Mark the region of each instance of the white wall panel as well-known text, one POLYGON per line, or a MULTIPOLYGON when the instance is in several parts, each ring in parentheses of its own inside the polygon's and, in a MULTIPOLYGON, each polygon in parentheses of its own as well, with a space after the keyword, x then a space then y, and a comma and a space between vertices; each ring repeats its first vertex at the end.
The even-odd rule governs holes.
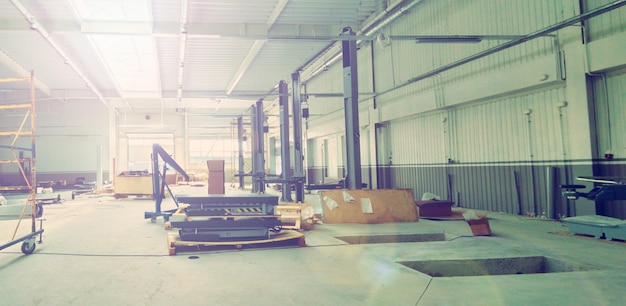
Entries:
MULTIPOLYGON (((612 11, 590 19, 586 23, 587 38, 592 41, 604 38, 622 32, 626 31, 626 7, 622 7, 612 11)), ((601 6, 614 2, 614 0, 585 0, 586 11, 592 10, 601 6)))
MULTIPOLYGON (((410 13, 410 17, 402 19, 390 26, 390 35, 525 35, 558 22, 554 1, 533 0, 525 1, 482 0, 468 1, 442 0, 440 1, 425 1, 410 13)), ((422 46, 409 41, 393 44, 394 49, 405 47, 414 49, 414 57, 422 57, 418 70, 402 60, 407 58, 404 52, 394 54, 398 69, 409 71, 408 73, 398 72, 397 77, 403 81, 413 76, 453 62, 501 44, 508 40, 487 40, 476 44, 434 44, 422 46)), ((554 52, 553 38, 540 38, 459 67, 444 74, 446 81, 460 81, 491 70, 521 63, 534 58, 541 57, 554 52)))
POLYGON ((564 101, 563 87, 457 108, 448 112, 442 111, 390 122, 391 151, 393 163, 397 165, 410 164, 435 164, 446 163, 450 157, 454 162, 470 163, 501 162, 527 162, 533 160, 558 160, 563 158, 563 152, 559 119, 558 104, 564 101), (531 111, 527 116, 527 110, 531 111))
POLYGON ((393 164, 398 165, 443 163, 446 159, 444 140, 445 138, 442 120, 444 117, 441 113, 427 115, 409 118, 390 122, 389 127, 391 141, 390 142, 391 149, 390 153, 393 164))
POLYGON ((626 66, 626 58, 624 55, 626 52, 626 32, 618 34, 612 36, 593 41, 593 42, 586 44, 587 50, 586 56, 587 58, 588 71, 594 72, 611 70, 617 67, 622 67, 626 66))
POLYGON ((557 160, 562 158, 561 134, 559 123, 558 103, 564 101, 564 92, 562 88, 548 90, 460 108, 454 110, 456 120, 453 131, 456 135, 452 159, 463 163, 504 162, 509 162, 545 160, 557 160))
POLYGON ((596 77, 594 82, 596 105, 596 112, 598 143, 598 152, 600 156, 604 156, 607 151, 611 150, 616 158, 622 158, 626 156, 626 137, 623 136, 626 132, 626 121, 624 117, 626 113, 626 71, 622 70, 606 76, 606 83, 604 77, 596 77))

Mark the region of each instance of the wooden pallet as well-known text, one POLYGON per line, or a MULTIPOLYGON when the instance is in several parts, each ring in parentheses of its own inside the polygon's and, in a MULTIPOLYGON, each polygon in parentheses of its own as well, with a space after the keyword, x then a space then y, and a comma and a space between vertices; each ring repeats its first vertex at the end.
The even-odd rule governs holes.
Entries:
POLYGON ((290 242, 301 247, 306 246, 304 234, 296 231, 287 230, 274 234, 272 233, 270 239, 259 240, 237 241, 202 242, 198 241, 182 241, 177 233, 169 233, 167 240, 169 255, 176 255, 177 247, 182 247, 195 248, 199 251, 201 247, 231 247, 233 246, 238 249, 242 249, 244 246, 257 247, 270 247, 278 245, 284 245, 283 242, 285 243, 290 242))
POLYGON ((280 219, 282 223, 282 227, 286 229, 301 229, 301 212, 304 205, 278 205, 274 207, 275 214, 280 216, 280 219))

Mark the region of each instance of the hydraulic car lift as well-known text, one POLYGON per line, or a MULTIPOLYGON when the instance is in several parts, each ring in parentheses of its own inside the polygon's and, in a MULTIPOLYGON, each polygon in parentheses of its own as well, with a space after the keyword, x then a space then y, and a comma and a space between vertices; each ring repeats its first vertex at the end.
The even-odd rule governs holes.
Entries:
POLYGON ((166 175, 167 165, 171 166, 189 182, 189 176, 163 148, 158 144, 153 144, 152 161, 152 169, 153 197, 155 201, 155 212, 144 212, 144 218, 146 219, 150 218, 152 222, 156 222, 157 217, 162 216, 166 222, 175 210, 162 211, 161 206, 162 202, 165 197, 165 189, 166 187, 172 196, 177 207, 178 207, 178 202, 177 202, 165 180, 166 175), (164 160, 162 174, 159 170, 159 156, 164 160))
POLYGON ((592 182, 596 184, 590 191, 586 193, 576 191, 579 189, 586 188, 586 186, 577 184, 565 185, 559 186, 564 189, 563 194, 568 200, 576 200, 581 197, 594 201, 603 201, 626 200, 626 184, 624 184, 626 178, 614 177, 578 177, 576 180, 592 182))
POLYGON ((274 213, 274 209, 278 202, 278 197, 264 194, 244 194, 242 195, 218 195, 196 196, 177 196, 178 203, 184 203, 190 205, 184 209, 189 220, 171 222, 172 228, 179 228, 180 239, 184 241, 216 241, 251 240, 269 239, 270 232, 280 232, 282 223, 274 213), (200 220, 192 220, 196 217, 201 217, 200 220))

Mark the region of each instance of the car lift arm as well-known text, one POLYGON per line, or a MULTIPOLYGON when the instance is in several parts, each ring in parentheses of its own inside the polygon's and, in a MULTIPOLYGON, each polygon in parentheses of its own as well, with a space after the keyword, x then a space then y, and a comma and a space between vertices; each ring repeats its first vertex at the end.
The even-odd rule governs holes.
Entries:
MULTIPOLYGON (((189 181, 189 175, 178 164, 160 145, 155 143, 152 147, 152 169, 153 197, 155 201, 155 212, 145 212, 144 218, 149 218, 154 222, 158 216, 162 216, 167 220, 172 212, 165 212, 161 211, 161 204, 165 196, 165 187, 173 195, 165 180, 167 165, 169 165, 185 178, 186 181, 189 181), (162 174, 159 170, 159 156, 164 162, 162 174)), ((178 205, 174 196, 175 205, 178 205)))
POLYGON ((563 194, 568 200, 575 200, 581 197, 594 201, 603 201, 626 200, 626 184, 623 183, 623 178, 603 177, 578 177, 577 180, 593 182, 596 184, 590 191, 586 193, 577 191, 577 189, 586 188, 586 185, 561 185, 560 187, 564 189, 563 194))

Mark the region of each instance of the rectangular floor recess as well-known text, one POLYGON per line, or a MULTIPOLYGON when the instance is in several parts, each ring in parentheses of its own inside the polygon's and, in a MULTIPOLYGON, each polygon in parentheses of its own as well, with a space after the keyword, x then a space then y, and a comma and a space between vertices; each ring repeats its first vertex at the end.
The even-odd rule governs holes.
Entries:
POLYGON ((368 235, 342 236, 334 237, 350 244, 365 244, 388 243, 422 242, 445 241, 445 237, 444 233, 421 233, 417 234, 390 234, 368 235))
POLYGON ((497 258, 479 259, 436 260, 414 261, 400 261, 399 263, 410 268, 433 277, 479 276, 494 275, 530 274, 567 272, 596 270, 598 269, 543 256, 532 256, 528 257, 497 258))

